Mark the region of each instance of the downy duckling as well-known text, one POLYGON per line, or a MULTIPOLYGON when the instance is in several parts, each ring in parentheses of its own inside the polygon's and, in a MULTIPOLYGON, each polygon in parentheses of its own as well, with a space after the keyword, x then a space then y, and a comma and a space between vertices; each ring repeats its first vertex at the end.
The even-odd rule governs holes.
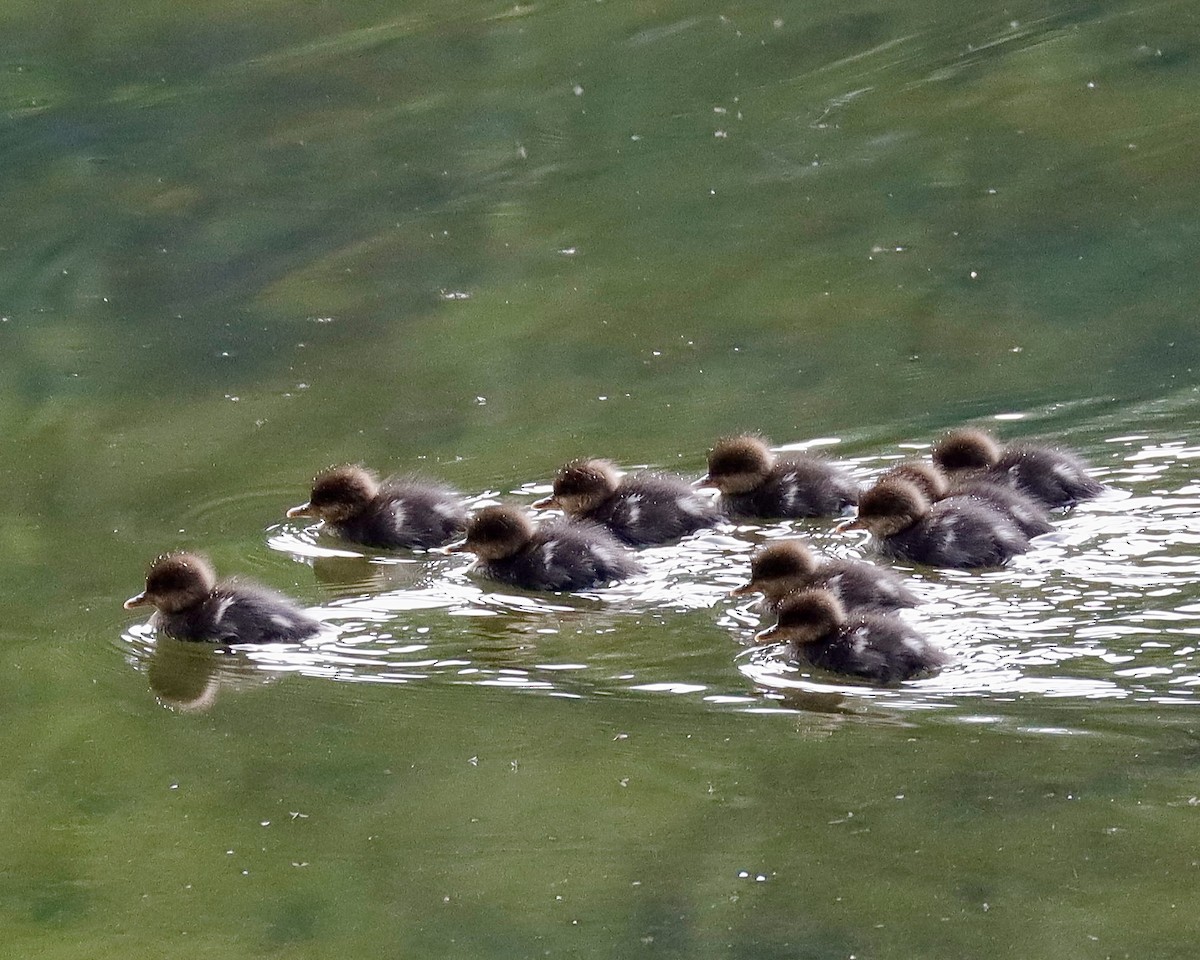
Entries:
POLYGON ((466 508, 458 494, 451 489, 410 478, 389 478, 381 483, 374 473, 359 465, 342 465, 322 471, 314 479, 309 501, 288 509, 287 518, 312 517, 322 520, 334 533, 348 541, 375 548, 428 548, 443 544, 464 531, 467 515, 466 508))
POLYGON ((444 548, 448 553, 471 552, 477 556, 476 571, 485 577, 531 590, 568 591, 587 589, 632 576, 639 569, 630 552, 602 527, 591 522, 560 519, 538 526, 522 511, 512 506, 490 506, 477 512, 467 524, 465 540, 444 548))
POLYGON ((851 477, 838 467, 822 459, 800 454, 778 458, 760 437, 745 435, 719 439, 708 455, 708 473, 696 483, 702 487, 714 487, 720 491, 722 506, 731 517, 793 518, 840 515, 844 508, 857 503, 858 487, 851 477))
POLYGON ((768 544, 755 551, 751 558, 750 580, 731 591, 734 596, 758 592, 764 595, 763 606, 769 611, 778 612, 780 603, 791 594, 809 587, 820 587, 835 595, 844 606, 851 609, 868 608, 890 610, 917 605, 917 598, 904 584, 902 578, 896 573, 869 563, 851 560, 818 560, 806 544, 796 538, 768 544))
POLYGON ((884 554, 934 566, 968 569, 998 566, 1030 548, 1030 542, 1013 521, 988 504, 966 497, 950 497, 932 504, 916 485, 904 480, 892 478, 882 480, 862 494, 856 518, 838 526, 837 531, 859 528, 868 530, 884 554))
POLYGON ((150 623, 178 640, 216 642, 232 644, 251 643, 295 642, 319 632, 320 624, 303 612, 288 598, 259 586, 230 579, 218 582, 212 565, 203 557, 185 551, 160 556, 150 565, 144 591, 123 602, 126 609, 150 604, 156 608, 150 623))
POLYGON ((958 429, 947 434, 935 444, 931 451, 934 462, 952 477, 961 476, 977 477, 1016 488, 1048 508, 1064 507, 1098 496, 1106 489, 1101 482, 1088 475, 1086 465, 1074 454, 1042 446, 1018 444, 1002 448, 996 440, 984 431, 973 429, 958 429))
POLYGON ((568 517, 600 523, 627 545, 640 546, 668 542, 717 523, 721 515, 714 504, 698 496, 687 481, 669 474, 646 471, 620 476, 614 464, 604 459, 577 459, 561 467, 553 479, 553 494, 535 502, 532 506, 539 509, 560 508, 568 517))
POLYGON ((903 681, 931 673, 949 662, 949 657, 894 615, 867 611, 848 615, 842 604, 831 591, 820 589, 808 589, 787 596, 780 607, 778 623, 754 637, 760 643, 786 642, 800 655, 822 669, 886 684, 903 681))
POLYGON ((919 488, 932 503, 950 496, 973 498, 993 507, 1012 520, 1025 535, 1030 538, 1051 532, 1053 528, 1045 507, 1039 502, 1016 488, 983 477, 952 481, 937 465, 920 461, 905 461, 890 468, 882 473, 879 479, 896 478, 909 481, 919 488))

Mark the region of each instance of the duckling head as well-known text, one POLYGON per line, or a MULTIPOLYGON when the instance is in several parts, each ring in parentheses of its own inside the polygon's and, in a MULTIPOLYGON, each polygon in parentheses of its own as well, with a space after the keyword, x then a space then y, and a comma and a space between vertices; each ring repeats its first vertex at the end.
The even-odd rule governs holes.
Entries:
POLYGON ((840 532, 852 529, 866 529, 875 537, 881 538, 895 535, 906 529, 926 515, 930 509, 930 501, 916 484, 897 478, 881 479, 860 497, 856 518, 840 525, 835 529, 840 532))
POLYGON ((532 506, 539 509, 558 508, 569 516, 585 515, 598 507, 616 492, 619 481, 619 474, 614 464, 604 459, 587 458, 572 461, 560 468, 553 480, 553 495, 535 501, 532 506))
POLYGON ((471 552, 484 561, 500 560, 514 555, 527 546, 535 531, 535 525, 523 511, 511 506, 489 506, 476 513, 467 524, 465 539, 444 548, 448 553, 471 552))
POLYGON ((817 561, 808 546, 800 540, 785 540, 762 547, 751 556, 750 580, 731 591, 731 595, 738 596, 756 592, 762 593, 770 600, 777 600, 801 587, 807 578, 817 570, 817 561))
POLYGON ((905 461, 890 468, 880 475, 880 479, 899 479, 914 484, 932 503, 949 495, 950 483, 943 470, 935 464, 921 461, 905 461))
POLYGON ((949 432, 933 446, 931 453, 934 463, 950 474, 958 471, 981 470, 994 466, 999 460, 1002 451, 996 440, 984 431, 965 428, 949 432))
POLYGON ((364 509, 379 493, 379 482, 375 474, 360 465, 342 465, 325 470, 315 476, 309 501, 289 509, 286 514, 287 518, 312 517, 336 524, 347 520, 364 509))
POLYGON ((846 621, 845 609, 835 595, 829 591, 821 589, 806 589, 793 594, 786 598, 780 606, 778 620, 774 626, 756 635, 755 640, 761 643, 772 643, 787 642, 800 645, 816 642, 827 638, 838 630, 846 621))
POLYGON ((744 435, 719 439, 708 453, 708 473, 695 484, 700 487, 716 487, 722 494, 735 496, 747 493, 759 486, 765 481, 775 463, 775 458, 765 441, 757 436, 744 435))
POLYGON ((216 585, 215 572, 207 559, 198 555, 184 552, 162 555, 152 563, 147 574, 145 590, 126 600, 123 605, 126 609, 151 604, 164 613, 176 613, 200 603, 211 594, 216 585))

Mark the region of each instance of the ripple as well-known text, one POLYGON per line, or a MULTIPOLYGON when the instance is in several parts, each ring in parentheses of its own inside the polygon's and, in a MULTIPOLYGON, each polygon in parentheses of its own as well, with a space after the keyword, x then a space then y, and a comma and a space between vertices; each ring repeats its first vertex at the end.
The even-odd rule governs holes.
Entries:
MULTIPOLYGON (((417 551, 373 555, 326 536, 319 527, 277 523, 268 528, 268 545, 312 569, 324 602, 311 610, 328 628, 310 643, 200 653, 156 642, 145 626, 125 630, 121 643, 130 662, 147 673, 159 699, 174 709, 206 709, 218 701, 217 693, 262 688, 284 674, 334 681, 405 685, 416 682, 476 685, 558 697, 672 696, 726 711, 954 711, 967 723, 991 714, 976 707, 1034 698, 1075 701, 1124 700, 1191 705, 1200 698, 1200 481, 1193 470, 1200 448, 1187 441, 1195 400, 1118 412, 1084 404, 1075 412, 1094 416, 1054 438, 1095 461, 1114 491, 1054 517, 1056 529, 1004 569, 973 573, 894 565, 910 576, 922 604, 902 615, 954 657, 952 665, 934 677, 883 689, 822 674, 791 658, 785 649, 748 646, 762 619, 754 602, 733 601, 727 591, 746 577, 749 554, 757 544, 800 534, 831 557, 872 559, 861 539, 834 533, 831 520, 729 525, 695 534, 678 543, 639 551, 642 573, 625 583, 578 594, 542 594, 507 588, 476 578, 464 558, 417 551)), ((193 516, 207 524, 230 525, 285 497, 263 491, 197 506, 193 516)), ((889 450, 845 462, 864 481, 926 444, 906 439, 889 450)), ((505 497, 531 500, 548 490, 543 482, 516 485, 505 497)), ((836 437, 790 444, 796 450, 836 441, 836 437)), ((494 502, 501 494, 487 490, 474 503, 494 502)))

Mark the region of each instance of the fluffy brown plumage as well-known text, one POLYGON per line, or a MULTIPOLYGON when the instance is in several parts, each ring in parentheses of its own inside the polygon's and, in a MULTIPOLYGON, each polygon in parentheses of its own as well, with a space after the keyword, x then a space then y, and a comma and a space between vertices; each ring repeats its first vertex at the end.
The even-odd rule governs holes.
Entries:
POLYGON ((534 502, 535 509, 560 508, 568 517, 600 523, 623 542, 635 546, 665 543, 717 523, 721 515, 715 505, 697 495, 690 485, 680 477, 654 471, 642 471, 621 476, 611 461, 593 458, 586 458, 568 462, 554 475, 552 495, 534 502))
POLYGON ((989 504, 966 497, 951 497, 933 504, 917 486, 905 480, 891 478, 881 480, 861 495, 856 518, 839 526, 838 531, 859 528, 868 530, 883 553, 928 565, 969 569, 996 566, 1029 549, 1030 543, 1014 521, 989 504))
POLYGON ((914 606, 918 600, 904 585, 901 577, 894 572, 869 563, 852 560, 819 560, 803 541, 790 539, 771 543, 758 549, 751 557, 750 580, 730 592, 735 596, 758 592, 763 594, 765 608, 777 611, 782 601, 791 594, 807 588, 820 587, 830 591, 848 608, 872 608, 882 610, 914 606))
POLYGON ((287 510, 288 518, 312 517, 322 520, 334 533, 351 542, 379 548, 427 548, 442 545, 463 531, 467 514, 462 498, 453 490, 413 478, 390 478, 381 482, 374 473, 359 465, 342 465, 322 471, 314 479, 309 501, 287 510))
POLYGON ((319 623, 306 615, 290 599, 259 586, 234 580, 218 581, 210 562, 196 554, 180 552, 160 556, 150 565, 144 591, 123 602, 126 610, 149 604, 157 608, 151 622, 164 632, 180 640, 239 643, 293 642, 312 635, 320 629, 319 623))
POLYGON ((477 572, 492 579, 533 590, 569 591, 586 589, 629 577, 637 571, 637 565, 630 552, 605 529, 594 523, 561 519, 536 526, 524 512, 512 506, 491 506, 480 510, 467 525, 465 539, 446 548, 450 553, 469 552, 478 556, 477 572))
POLYGON ((780 607, 778 624, 755 636, 759 642, 788 643, 796 654, 824 669, 881 683, 898 682, 933 672, 949 661, 946 656, 895 615, 866 611, 849 614, 830 590, 809 589, 788 596, 780 607))
POLYGON ((720 490, 722 507, 733 517, 788 518, 835 516, 857 501, 858 486, 840 467, 818 458, 800 454, 776 456, 762 438, 750 434, 719 439, 708 454, 708 472, 697 484, 720 490))
POLYGON ((1042 446, 1019 444, 1003 447, 990 435, 981 430, 966 428, 951 431, 935 444, 931 452, 933 461, 954 478, 971 476, 1014 487, 1048 508, 1063 507, 1098 496, 1105 490, 1104 485, 1088 474, 1086 466, 1075 454, 1042 446))

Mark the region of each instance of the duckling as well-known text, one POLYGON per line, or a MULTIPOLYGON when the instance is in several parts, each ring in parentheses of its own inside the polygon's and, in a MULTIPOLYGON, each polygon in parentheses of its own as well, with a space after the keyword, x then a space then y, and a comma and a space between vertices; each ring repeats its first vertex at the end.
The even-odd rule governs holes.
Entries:
POLYGON ((156 607, 151 622, 165 633, 179 640, 227 643, 254 643, 295 642, 318 632, 321 624, 304 613, 286 597, 256 585, 229 579, 218 582, 211 564, 202 556, 184 551, 159 556, 149 567, 144 591, 123 602, 126 609, 147 605, 156 607))
POLYGON ((708 473, 696 483, 702 487, 714 487, 720 491, 722 505, 728 514, 735 517, 790 518, 839 515, 844 508, 857 503, 858 491, 856 483, 840 468, 821 459, 805 455, 775 456, 764 440, 755 436, 745 435, 719 439, 708 455, 708 473))
POLYGON ((1011 519, 1026 536, 1031 538, 1051 532, 1053 528, 1046 510, 1042 504, 1016 488, 998 483, 985 477, 973 478, 952 482, 937 465, 918 461, 906 461, 889 468, 880 475, 880 479, 897 478, 911 482, 933 503, 949 496, 965 496, 981 501, 1011 519))
POLYGON ((427 548, 443 544, 464 531, 467 515, 465 506, 456 491, 412 478, 389 478, 381 483, 374 473, 359 465, 343 465, 322 471, 314 478, 310 500, 286 511, 287 518, 312 517, 320 519, 343 539, 375 548, 427 548))
POLYGON ((485 577, 532 590, 568 591, 586 589, 632 576, 639 569, 631 554, 604 528, 591 522, 560 519, 536 527, 526 514, 512 506, 491 506, 480 510, 467 524, 465 539, 445 548, 448 553, 471 552, 477 556, 475 570, 485 577))
POLYGON ((645 471, 620 477, 614 464, 604 459, 578 459, 564 465, 555 475, 552 495, 536 501, 533 506, 538 509, 559 508, 569 517, 596 522, 604 526, 624 543, 635 546, 665 543, 717 523, 721 516, 715 505, 697 496, 688 482, 674 475, 645 471))
POLYGON ((834 595, 848 608, 871 608, 879 610, 889 610, 916 605, 917 599, 896 573, 865 562, 849 560, 818 560, 803 540, 794 539, 775 542, 759 548, 752 556, 750 579, 730 592, 735 596, 758 592, 764 595, 763 607, 776 613, 782 601, 792 593, 810 587, 821 587, 834 595))
POLYGON ((921 461, 907 460, 891 466, 876 478, 876 482, 886 479, 899 479, 911 483, 923 492, 931 503, 949 496, 951 485, 949 479, 940 468, 933 464, 921 461))
POLYGON ((885 684, 907 680, 933 672, 950 661, 948 656, 895 616, 876 612, 861 612, 848 615, 843 605, 830 590, 808 589, 787 596, 780 607, 778 623, 754 637, 760 643, 785 642, 819 668, 885 684))
POLYGON ((983 431, 972 429, 961 429, 950 432, 933 446, 932 455, 934 462, 952 476, 964 475, 974 476, 1016 488, 1048 508, 1064 507, 1099 496, 1106 488, 1101 482, 1088 475, 1086 465, 1074 454, 1046 447, 1022 444, 1002 448, 995 439, 983 431))
POLYGON ((838 526, 837 531, 859 528, 867 529, 885 554, 928 565, 968 569, 997 566, 1030 548, 1030 542, 1013 521, 988 504, 968 497, 953 496, 932 504, 917 486, 905 480, 892 478, 881 480, 861 496, 856 518, 838 526))

